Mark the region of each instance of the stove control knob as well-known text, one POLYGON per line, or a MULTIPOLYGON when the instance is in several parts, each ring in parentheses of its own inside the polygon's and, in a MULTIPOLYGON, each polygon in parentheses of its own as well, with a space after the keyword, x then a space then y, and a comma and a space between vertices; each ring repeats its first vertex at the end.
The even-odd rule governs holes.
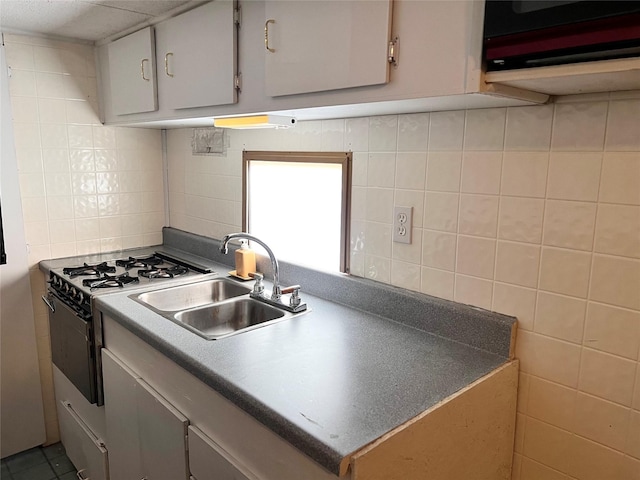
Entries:
POLYGON ((77 292, 75 287, 71 287, 69 290, 69 292, 72 298, 76 298, 75 297, 77 293, 77 292))
POLYGON ((63 285, 63 289, 65 293, 68 293, 70 289, 70 288, 69 284, 64 283, 66 284, 63 285))
POLYGON ((82 292, 78 291, 76 297, 78 303, 83 304, 84 302, 84 294, 82 292))

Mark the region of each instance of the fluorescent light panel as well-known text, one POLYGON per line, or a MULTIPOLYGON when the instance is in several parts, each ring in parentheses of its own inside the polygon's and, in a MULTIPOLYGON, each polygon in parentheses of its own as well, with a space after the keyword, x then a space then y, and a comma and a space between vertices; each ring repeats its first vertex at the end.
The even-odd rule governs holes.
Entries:
POLYGON ((271 115, 266 115, 245 116, 235 117, 214 118, 214 126, 222 128, 246 129, 265 128, 286 128, 293 127, 297 121, 294 117, 271 115))

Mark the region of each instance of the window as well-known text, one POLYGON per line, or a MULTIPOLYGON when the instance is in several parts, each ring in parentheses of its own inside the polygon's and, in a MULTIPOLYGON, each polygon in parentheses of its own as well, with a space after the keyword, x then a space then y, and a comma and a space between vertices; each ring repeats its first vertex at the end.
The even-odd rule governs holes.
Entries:
POLYGON ((321 270, 348 272, 351 176, 352 154, 343 152, 270 152, 244 151, 243 156, 243 230, 259 238, 269 245, 279 259, 321 270))

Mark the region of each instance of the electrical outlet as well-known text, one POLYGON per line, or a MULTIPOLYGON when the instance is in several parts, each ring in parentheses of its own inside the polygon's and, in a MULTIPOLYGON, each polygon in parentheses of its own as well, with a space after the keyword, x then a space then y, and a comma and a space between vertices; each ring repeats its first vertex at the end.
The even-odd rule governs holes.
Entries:
POLYGON ((408 207, 396 206, 394 209, 393 238, 393 242, 411 244, 412 221, 413 207, 408 207))

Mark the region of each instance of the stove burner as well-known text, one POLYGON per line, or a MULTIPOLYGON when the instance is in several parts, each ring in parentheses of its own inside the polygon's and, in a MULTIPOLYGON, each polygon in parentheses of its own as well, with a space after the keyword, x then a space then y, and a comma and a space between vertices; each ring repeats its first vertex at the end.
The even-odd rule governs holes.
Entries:
POLYGON ((117 287, 121 288, 128 284, 140 282, 138 277, 132 277, 127 273, 119 275, 115 276, 104 274, 100 277, 96 279, 86 279, 82 282, 84 286, 88 286, 92 290, 99 288, 112 288, 117 287))
POLYGON ((119 266, 125 267, 125 270, 129 270, 133 268, 145 268, 158 265, 164 262, 162 259, 154 255, 144 258, 139 258, 129 257, 128 259, 124 259, 116 260, 116 265, 119 266))
POLYGON ((69 267, 63 268, 63 273, 73 278, 77 276, 83 276, 94 275, 98 276, 102 273, 116 273, 116 268, 112 266, 108 266, 106 262, 102 262, 102 263, 94 265, 89 265, 85 262, 83 266, 77 267, 69 267))
POLYGON ((187 274, 189 269, 183 266, 178 265, 168 268, 152 268, 145 270, 138 270, 138 275, 151 279, 160 278, 171 278, 182 275, 187 274))

